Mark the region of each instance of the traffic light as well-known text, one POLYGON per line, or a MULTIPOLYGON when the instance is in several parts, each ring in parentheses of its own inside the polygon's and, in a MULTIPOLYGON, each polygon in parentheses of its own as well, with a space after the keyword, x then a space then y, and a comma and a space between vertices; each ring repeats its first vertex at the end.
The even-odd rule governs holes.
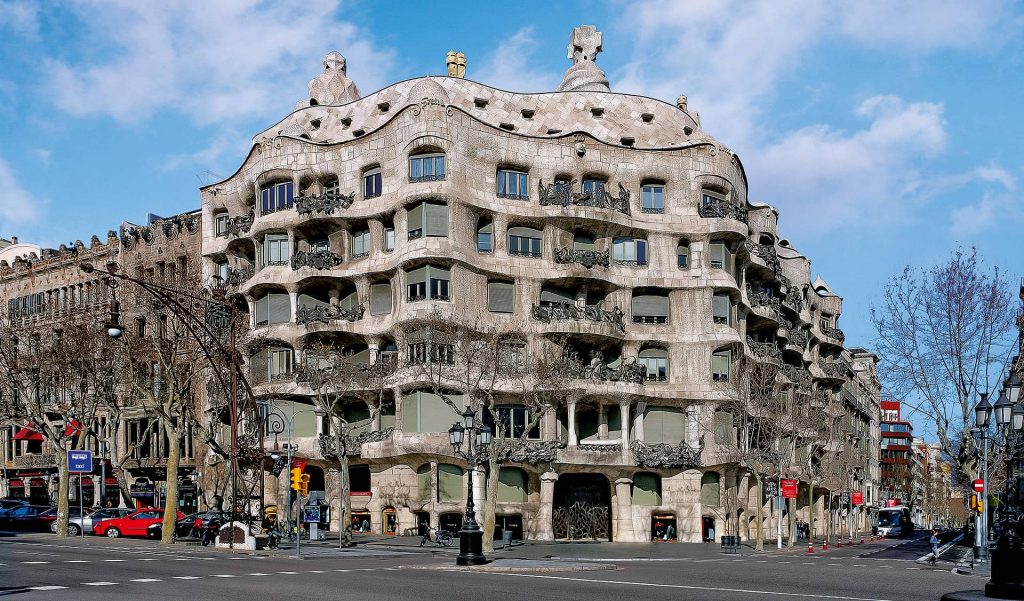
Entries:
POLYGON ((976 494, 971 494, 969 498, 969 506, 971 510, 977 510, 978 504, 978 499, 976 494))
MULTIPOLYGON (((298 491, 302 488, 302 480, 304 475, 301 468, 294 467, 290 471, 290 489, 298 491)), ((304 477, 308 480, 308 476, 304 477)))
POLYGON ((302 496, 308 496, 308 488, 309 484, 310 476, 306 474, 302 474, 299 480, 298 485, 299 486, 298 490, 302 496))
POLYGON ((984 511, 984 504, 981 493, 977 494, 971 494, 969 501, 970 509, 981 513, 984 511))

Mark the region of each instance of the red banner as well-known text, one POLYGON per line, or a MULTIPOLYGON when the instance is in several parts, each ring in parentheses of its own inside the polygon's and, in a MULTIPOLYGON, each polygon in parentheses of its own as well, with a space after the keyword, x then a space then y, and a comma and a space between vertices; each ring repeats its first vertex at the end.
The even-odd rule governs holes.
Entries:
POLYGON ((852 491, 852 504, 856 506, 857 505, 863 505, 863 491, 852 491))
POLYGON ((797 493, 798 481, 794 479, 783 479, 781 482, 782 498, 797 498, 797 493))
POLYGON ((292 458, 292 468, 298 468, 304 472, 305 468, 307 464, 307 460, 300 458, 292 458))

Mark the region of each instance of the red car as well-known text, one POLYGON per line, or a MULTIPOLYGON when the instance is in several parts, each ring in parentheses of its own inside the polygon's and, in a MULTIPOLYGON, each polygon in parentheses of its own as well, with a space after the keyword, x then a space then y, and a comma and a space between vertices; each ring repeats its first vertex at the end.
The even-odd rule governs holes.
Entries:
MULTIPOLYGON (((165 509, 159 508, 147 508, 137 510, 121 518, 105 519, 94 526, 94 531, 97 535, 115 538, 123 536, 129 536, 146 537, 149 525, 162 522, 165 509)), ((179 511, 175 517, 179 520, 185 516, 179 511)))

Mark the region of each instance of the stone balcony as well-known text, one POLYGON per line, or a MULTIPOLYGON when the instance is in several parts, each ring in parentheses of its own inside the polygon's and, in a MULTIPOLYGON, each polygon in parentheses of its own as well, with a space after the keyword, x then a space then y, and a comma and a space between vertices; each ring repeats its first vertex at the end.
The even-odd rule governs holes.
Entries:
POLYGON ((699 215, 704 218, 723 218, 736 220, 746 224, 749 220, 747 208, 739 207, 728 201, 723 199, 717 199, 713 202, 707 201, 701 203, 698 208, 699 215))
POLYGON ((56 466, 56 458, 54 454, 49 453, 43 454, 30 454, 13 457, 10 462, 11 467, 16 468, 47 467, 51 467, 56 466))

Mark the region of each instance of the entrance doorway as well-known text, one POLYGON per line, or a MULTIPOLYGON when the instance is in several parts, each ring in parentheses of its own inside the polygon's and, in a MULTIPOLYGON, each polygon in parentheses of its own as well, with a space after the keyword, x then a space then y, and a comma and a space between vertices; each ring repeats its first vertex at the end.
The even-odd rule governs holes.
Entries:
POLYGON ((552 523, 555 539, 582 540, 610 540, 611 524, 610 486, 606 477, 601 474, 576 473, 560 475, 555 485, 552 523))
POLYGON ((705 542, 714 542, 716 534, 715 529, 715 518, 706 516, 702 518, 702 540, 705 542))

